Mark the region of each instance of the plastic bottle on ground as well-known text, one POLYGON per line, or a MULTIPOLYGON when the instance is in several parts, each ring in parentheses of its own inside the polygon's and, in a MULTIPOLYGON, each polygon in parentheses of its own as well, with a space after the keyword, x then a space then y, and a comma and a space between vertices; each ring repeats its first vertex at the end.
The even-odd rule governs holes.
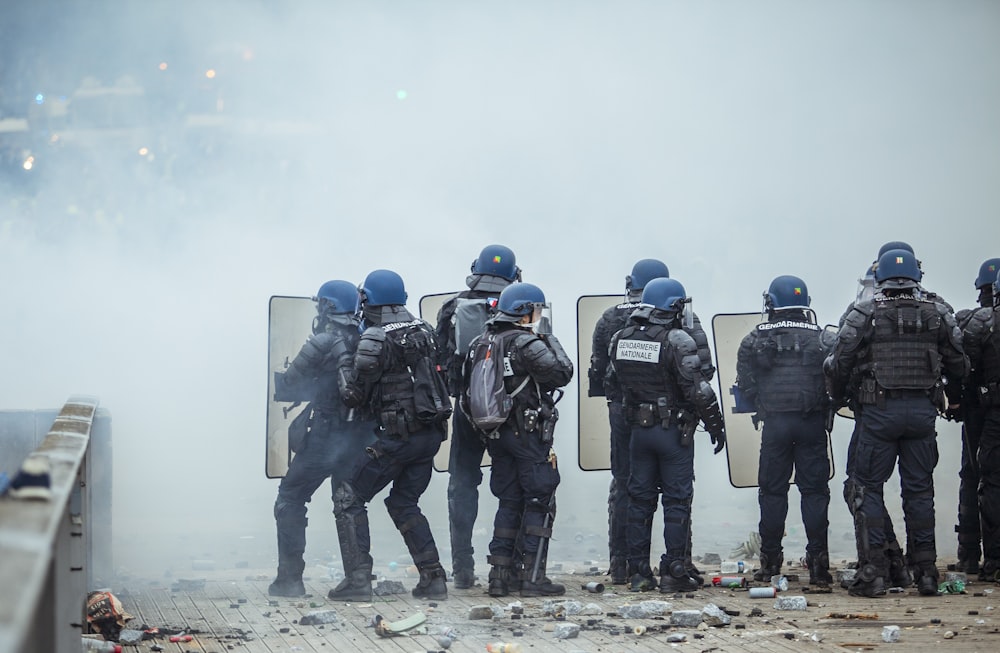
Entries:
POLYGON ((518 643, 495 642, 487 644, 486 649, 489 653, 522 653, 522 646, 518 643))
POLYGON ((81 650, 86 653, 100 652, 113 653, 122 653, 122 647, 118 643, 95 638, 81 637, 82 645, 81 650))

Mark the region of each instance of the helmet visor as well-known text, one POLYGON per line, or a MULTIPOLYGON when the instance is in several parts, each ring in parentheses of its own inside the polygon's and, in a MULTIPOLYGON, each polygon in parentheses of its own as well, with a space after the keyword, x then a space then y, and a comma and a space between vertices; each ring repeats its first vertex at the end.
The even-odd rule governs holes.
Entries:
POLYGON ((689 330, 694 328, 694 318, 693 301, 691 297, 688 297, 683 300, 683 306, 681 316, 683 328, 689 330))
POLYGON ((548 303, 532 303, 532 313, 529 325, 533 332, 539 335, 547 335, 552 334, 552 318, 551 305, 548 303))

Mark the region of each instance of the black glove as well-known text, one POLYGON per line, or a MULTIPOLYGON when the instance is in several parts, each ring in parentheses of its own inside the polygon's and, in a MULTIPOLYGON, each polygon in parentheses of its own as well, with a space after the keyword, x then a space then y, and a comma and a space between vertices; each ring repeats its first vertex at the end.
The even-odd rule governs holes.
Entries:
POLYGON ((944 417, 950 421, 961 422, 963 418, 961 408, 958 404, 953 407, 949 405, 944 412, 944 417))
POLYGON ((726 435, 724 429, 710 434, 710 438, 713 445, 715 445, 714 450, 714 454, 718 454, 724 449, 726 442, 726 435))

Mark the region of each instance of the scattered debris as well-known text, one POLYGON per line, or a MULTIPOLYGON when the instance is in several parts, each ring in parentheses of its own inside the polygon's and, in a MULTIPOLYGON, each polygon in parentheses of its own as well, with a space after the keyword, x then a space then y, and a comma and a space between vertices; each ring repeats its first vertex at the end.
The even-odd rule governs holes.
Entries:
POLYGON ((778 610, 785 610, 790 611, 799 610, 799 611, 807 609, 807 599, 803 596, 782 596, 777 598, 774 604, 774 608, 778 610))
POLYGON ((731 624, 731 617, 723 610, 713 604, 709 603, 701 611, 703 621, 707 626, 714 627, 721 627, 731 624))
POLYGON ((373 594, 377 596, 385 596, 406 593, 406 589, 401 582, 392 580, 380 580, 378 582, 373 590, 373 594))
POLYGON ((123 628, 133 616, 125 612, 120 600, 109 591, 95 591, 88 594, 86 605, 87 621, 92 631, 96 632, 104 636, 105 640, 118 641, 123 628))
POLYGON ((493 619, 493 607, 488 605, 479 605, 469 608, 468 620, 472 620, 493 619))
POLYGON ((702 612, 697 610, 678 610, 672 612, 670 616, 670 624, 674 626, 689 627, 696 627, 703 621, 702 612))
POLYGON ((553 631, 554 635, 557 639, 568 639, 575 638, 579 635, 580 629, 580 625, 573 623, 561 623, 556 625, 553 631))
POLYGON ((383 619, 379 616, 375 625, 375 630, 378 635, 384 637, 389 637, 404 633, 425 623, 427 619, 425 613, 419 612, 406 618, 393 622, 389 622, 383 619))
POLYGON ((842 619, 875 620, 880 619, 877 613, 868 614, 858 613, 829 613, 826 618, 833 619, 842 619))
POLYGON ((315 625, 335 623, 339 622, 339 615, 335 610, 330 609, 326 610, 312 611, 300 618, 299 625, 315 625))
POLYGON ((899 642, 900 634, 900 627, 895 625, 888 625, 883 627, 882 634, 882 640, 887 643, 894 643, 899 642))

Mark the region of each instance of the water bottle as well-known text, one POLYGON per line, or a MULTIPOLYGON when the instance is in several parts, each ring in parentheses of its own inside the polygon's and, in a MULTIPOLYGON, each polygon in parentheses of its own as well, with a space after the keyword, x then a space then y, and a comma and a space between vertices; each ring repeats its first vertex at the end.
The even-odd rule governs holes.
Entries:
POLYGON ((738 574, 744 572, 744 565, 743 561, 723 561, 720 566, 720 572, 723 574, 738 574))
POLYGON ((85 653, 95 652, 118 653, 122 653, 122 647, 115 642, 92 638, 82 637, 82 651, 85 653))
POLYGON ((487 644, 486 648, 489 653, 522 653, 522 646, 518 643, 495 642, 487 644))

